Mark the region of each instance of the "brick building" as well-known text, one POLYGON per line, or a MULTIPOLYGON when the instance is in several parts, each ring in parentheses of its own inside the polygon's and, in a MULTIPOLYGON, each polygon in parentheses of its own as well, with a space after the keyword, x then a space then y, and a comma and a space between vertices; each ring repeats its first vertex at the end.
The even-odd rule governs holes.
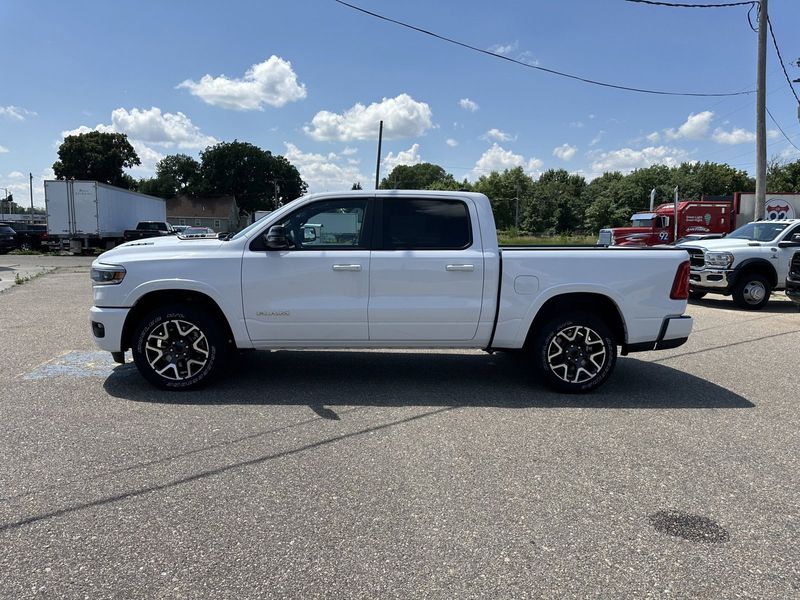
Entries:
POLYGON ((231 196, 215 198, 196 198, 183 195, 166 200, 166 206, 167 220, 173 225, 203 226, 212 228, 216 232, 234 232, 239 230, 239 210, 235 198, 231 196))

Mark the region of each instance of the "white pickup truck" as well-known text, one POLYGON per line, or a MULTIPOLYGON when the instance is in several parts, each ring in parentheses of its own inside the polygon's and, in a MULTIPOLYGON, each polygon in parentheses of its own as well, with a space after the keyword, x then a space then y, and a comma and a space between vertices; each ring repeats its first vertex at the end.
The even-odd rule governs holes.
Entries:
POLYGON ((757 221, 746 224, 730 233, 725 238, 686 242, 677 246, 689 251, 691 261, 690 284, 690 298, 699 299, 709 293, 732 295, 733 300, 739 307, 749 310, 758 310, 766 305, 773 290, 785 289, 787 277, 793 254, 800 246, 800 219, 782 219, 757 221))
POLYGON ((92 265, 94 303, 89 316, 95 342, 121 363, 128 347, 141 374, 154 385, 169 389, 188 389, 208 381, 236 349, 363 348, 475 348, 487 350, 525 350, 548 384, 563 392, 587 392, 603 384, 614 368, 618 353, 673 348, 684 343, 692 330, 692 317, 686 316, 689 264, 686 250, 656 249, 537 247, 499 247, 490 202, 483 194, 455 192, 378 191, 309 195, 288 204, 228 239, 183 239, 173 236, 129 242, 101 255, 92 265))

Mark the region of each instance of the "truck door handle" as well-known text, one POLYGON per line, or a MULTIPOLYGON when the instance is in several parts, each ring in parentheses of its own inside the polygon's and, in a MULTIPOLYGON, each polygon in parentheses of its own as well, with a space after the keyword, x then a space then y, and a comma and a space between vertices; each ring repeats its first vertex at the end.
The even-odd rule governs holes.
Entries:
POLYGON ((361 264, 335 264, 331 267, 335 271, 361 271, 361 264))
POLYGON ((474 271, 474 265, 470 264, 449 264, 445 267, 447 271, 474 271))

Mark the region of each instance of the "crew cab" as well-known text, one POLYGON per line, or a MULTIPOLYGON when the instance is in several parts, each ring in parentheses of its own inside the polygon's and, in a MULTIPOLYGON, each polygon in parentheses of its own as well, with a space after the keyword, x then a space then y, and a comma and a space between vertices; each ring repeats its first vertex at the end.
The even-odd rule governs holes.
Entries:
POLYGON ((772 291, 785 289, 792 256, 800 246, 800 219, 758 220, 742 226, 724 238, 684 243, 677 246, 689 252, 691 264, 690 281, 690 298, 699 299, 709 293, 717 293, 732 296, 733 300, 739 307, 750 310, 762 309, 767 303, 772 291))
POLYGON ((499 247, 489 198, 476 192, 380 191, 309 195, 289 203, 228 239, 153 238, 124 244, 99 256, 92 265, 94 304, 89 313, 95 343, 121 363, 128 347, 141 374, 154 385, 168 389, 189 389, 208 381, 236 349, 363 348, 469 348, 528 352, 529 361, 552 387, 565 392, 587 392, 604 383, 614 368, 618 353, 674 348, 686 342, 692 328, 692 318, 686 315, 689 264, 685 250, 582 247, 499 247))
POLYGON ((131 241, 153 237, 172 235, 177 234, 170 223, 159 221, 142 221, 137 224, 136 229, 123 231, 123 239, 126 241, 131 241))

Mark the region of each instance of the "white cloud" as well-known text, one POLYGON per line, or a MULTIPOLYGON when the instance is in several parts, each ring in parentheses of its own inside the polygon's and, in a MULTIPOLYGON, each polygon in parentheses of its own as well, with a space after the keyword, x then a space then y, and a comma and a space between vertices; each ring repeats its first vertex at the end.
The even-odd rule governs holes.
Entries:
POLYGON ((410 95, 404 93, 392 98, 384 98, 379 102, 373 103, 368 106, 358 103, 341 114, 321 110, 314 116, 310 125, 304 126, 304 132, 315 140, 326 141, 344 141, 376 139, 378 135, 379 123, 382 119, 384 123, 383 135, 385 139, 394 139, 420 136, 433 127, 432 112, 428 104, 414 100, 410 95))
POLYGON ((94 131, 126 133, 130 139, 159 145, 168 148, 175 146, 181 149, 201 149, 218 142, 214 137, 203 134, 197 126, 183 113, 162 113, 160 109, 156 107, 144 110, 133 108, 130 112, 123 108, 118 108, 112 111, 111 124, 99 124, 93 128, 82 126, 76 129, 62 132, 63 137, 94 131))
POLYGON ((450 138, 449 137, 446 141, 446 144, 450 147, 454 147, 458 146, 458 141, 454 139, 450 138))
POLYGON ((396 154, 389 152, 382 161, 383 169, 389 174, 396 166, 403 165, 411 165, 418 164, 422 162, 419 152, 419 144, 415 142, 408 150, 400 151, 396 154))
POLYGON ((188 79, 179 84, 176 88, 185 88, 208 104, 226 109, 241 110, 262 110, 265 104, 274 107, 281 107, 290 102, 302 100, 307 96, 305 85, 297 82, 297 76, 293 70, 290 62, 272 54, 269 59, 251 66, 241 78, 230 78, 224 75, 216 77, 206 74, 197 82, 188 79))
POLYGON ((530 65, 539 66, 539 60, 535 58, 534 54, 531 52, 526 50, 518 55, 516 58, 519 61, 530 65))
POLYGON ((658 131, 654 131, 644 137, 651 143, 655 143, 659 141, 661 136, 660 135, 658 131))
POLYGON ((650 146, 640 150, 636 150, 628 147, 608 152, 596 152, 591 155, 592 161, 591 165, 592 171, 600 173, 610 171, 628 171, 638 168, 648 167, 654 164, 663 164, 669 166, 677 166, 683 162, 688 161, 689 157, 688 152, 682 149, 666 146, 650 146))
POLYGON ((676 129, 664 129, 665 134, 668 139, 677 139, 681 138, 692 139, 701 139, 707 136, 714 113, 711 111, 705 111, 695 114, 693 113, 689 115, 686 121, 676 129))
POLYGON ((141 164, 132 168, 130 172, 143 176, 148 176, 155 172, 156 164, 166 156, 138 140, 129 140, 140 159, 141 164))
POLYGON ((516 50, 519 46, 518 41, 514 41, 514 42, 506 44, 498 44, 490 47, 489 50, 491 52, 502 55, 506 55, 516 50))
POLYGON ((11 119, 20 121, 24 120, 29 116, 36 116, 37 113, 18 106, 10 105, 6 106, 0 106, 0 115, 11 119))
POLYGON ((713 133, 712 138, 715 142, 722 144, 731 145, 750 142, 754 142, 756 138, 755 133, 741 128, 735 128, 729 131, 725 131, 721 128, 716 128, 713 133))
POLYGON ((589 146, 594 146, 600 142, 605 132, 604 130, 600 130, 594 138, 590 141, 589 146))
POLYGON ((358 152, 357 148, 351 147, 346 147, 342 150, 342 154, 346 156, 350 156, 355 154, 358 152))
POLYGON ((568 161, 572 159, 578 150, 576 146, 572 146, 566 143, 562 145, 557 147, 553 151, 553 155, 561 160, 568 161))
POLYGON ((516 136, 512 136, 512 135, 496 128, 492 128, 484 134, 481 138, 488 141, 493 140, 501 142, 506 142, 516 140, 516 136))
POLYGON ((486 175, 492 171, 503 171, 507 169, 512 169, 521 166, 527 171, 531 173, 538 173, 543 165, 543 161, 537 158, 531 158, 527 162, 523 156, 503 148, 496 143, 494 143, 491 148, 485 151, 477 161, 473 170, 473 176, 476 178, 482 175, 486 175))
POLYGON ((2 145, 0 145, 0 154, 4 153, 8 153, 9 151, 9 149, 2 145))
POLYGON ((464 109, 470 112, 475 112, 479 109, 479 105, 475 102, 468 98, 464 98, 459 100, 459 106, 464 109))
MULTIPOLYGON (((9 194, 13 194, 16 202, 21 205, 25 206, 29 206, 30 190, 28 179, 24 174, 14 171, 4 178, 0 178, 0 188, 7 188, 9 194), (22 180, 16 175, 19 174, 23 176, 22 180)), ((55 179, 55 174, 50 166, 42 171, 39 175, 34 174, 33 186, 34 206, 44 207, 44 197, 43 192, 45 179, 55 179)))
POLYGON ((347 159, 342 165, 334 153, 326 155, 314 153, 305 153, 292 143, 284 142, 286 147, 285 158, 291 162, 298 170, 303 180, 308 184, 310 192, 349 190, 354 182, 360 182, 365 188, 369 182, 368 177, 361 173, 356 163, 354 164, 351 159, 347 159))
POLYGON ((22 172, 18 171, 13 171, 7 175, 8 178, 15 179, 23 178, 24 174, 22 172))
POLYGON ((585 124, 581 121, 574 121, 569 123, 569 127, 574 128, 583 128, 585 124))

